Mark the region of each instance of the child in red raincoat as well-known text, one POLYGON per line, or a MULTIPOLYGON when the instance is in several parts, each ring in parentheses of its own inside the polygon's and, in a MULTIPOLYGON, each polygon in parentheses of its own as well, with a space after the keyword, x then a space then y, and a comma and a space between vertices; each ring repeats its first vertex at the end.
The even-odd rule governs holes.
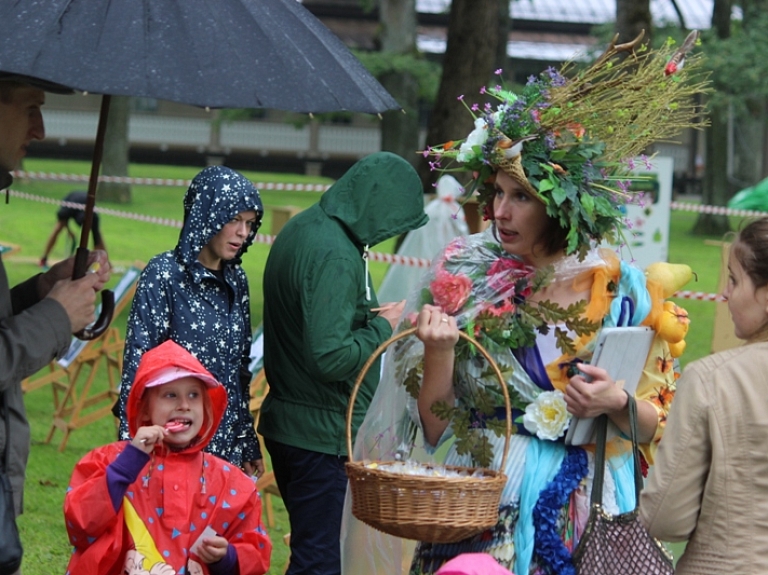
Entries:
POLYGON ((253 481, 238 468, 203 450, 215 431, 223 415, 227 400, 226 391, 192 355, 171 339, 142 356, 128 400, 127 414, 132 440, 113 443, 93 450, 81 459, 75 467, 64 504, 66 526, 74 551, 68 566, 67 574, 130 575, 222 574, 263 575, 269 568, 271 543, 261 522, 261 502, 253 481))

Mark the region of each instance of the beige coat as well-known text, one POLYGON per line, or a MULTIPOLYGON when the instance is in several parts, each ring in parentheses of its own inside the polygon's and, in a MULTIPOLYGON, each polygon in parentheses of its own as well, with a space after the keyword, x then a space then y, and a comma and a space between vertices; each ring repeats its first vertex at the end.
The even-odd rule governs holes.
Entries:
POLYGON ((768 343, 756 343, 709 356, 688 365, 678 383, 677 391, 657 454, 657 460, 641 498, 640 517, 654 536, 666 541, 689 541, 686 550, 677 565, 677 574, 768 574, 768 343))

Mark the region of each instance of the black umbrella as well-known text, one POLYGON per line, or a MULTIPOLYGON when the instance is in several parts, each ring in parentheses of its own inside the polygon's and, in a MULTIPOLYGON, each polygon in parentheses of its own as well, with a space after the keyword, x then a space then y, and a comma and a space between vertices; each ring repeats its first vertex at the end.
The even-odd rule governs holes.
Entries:
POLYGON ((300 112, 352 111, 376 113, 400 107, 333 33, 295 0, 7 0, 0 3, 0 70, 46 79, 85 92, 155 98, 214 108, 270 108, 300 112))
MULTIPOLYGON (((373 113, 399 108, 397 103, 348 50, 343 43, 296 0, 16 0, 0 2, 0 71, 47 80, 79 91, 104 94, 98 128, 80 244, 76 256, 75 279, 85 274, 87 250, 110 99, 110 95, 149 97, 214 108, 270 108, 299 112, 355 111, 373 113)), ((103 300, 102 313, 95 326, 79 336, 93 339, 107 327, 111 316, 107 294, 103 300)))

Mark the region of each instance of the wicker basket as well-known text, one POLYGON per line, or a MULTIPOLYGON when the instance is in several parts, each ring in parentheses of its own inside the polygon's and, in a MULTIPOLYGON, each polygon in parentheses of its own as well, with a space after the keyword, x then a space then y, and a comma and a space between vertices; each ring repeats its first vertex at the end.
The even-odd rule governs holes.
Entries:
MULTIPOLYGON (((496 525, 501 494, 506 483, 506 477, 503 473, 489 469, 448 466, 444 468, 465 473, 463 477, 437 477, 405 475, 369 467, 353 459, 351 429, 355 400, 362 381, 373 362, 391 343, 415 333, 416 328, 411 328, 392 337, 377 348, 363 367, 352 390, 347 413, 347 445, 349 461, 346 465, 352 499, 352 513, 359 520, 381 531, 401 538, 440 543, 456 542, 479 533, 496 525), (468 476, 474 473, 477 477, 468 476)), ((491 365, 497 377, 505 399, 506 415, 506 433, 501 469, 505 467, 511 432, 510 400, 503 377, 496 363, 482 346, 464 332, 459 332, 460 336, 475 346, 491 365)))

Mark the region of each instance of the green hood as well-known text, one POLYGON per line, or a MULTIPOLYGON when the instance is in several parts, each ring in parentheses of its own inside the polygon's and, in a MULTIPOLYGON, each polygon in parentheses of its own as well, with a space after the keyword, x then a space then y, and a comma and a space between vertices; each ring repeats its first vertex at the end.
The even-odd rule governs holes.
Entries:
POLYGON ((323 195, 319 205, 328 216, 341 222, 344 226, 360 244, 372 246, 392 237, 425 225, 428 219, 424 212, 424 197, 413 193, 414 187, 421 187, 420 179, 412 166, 402 158, 389 152, 379 152, 366 157, 359 161, 323 195))

